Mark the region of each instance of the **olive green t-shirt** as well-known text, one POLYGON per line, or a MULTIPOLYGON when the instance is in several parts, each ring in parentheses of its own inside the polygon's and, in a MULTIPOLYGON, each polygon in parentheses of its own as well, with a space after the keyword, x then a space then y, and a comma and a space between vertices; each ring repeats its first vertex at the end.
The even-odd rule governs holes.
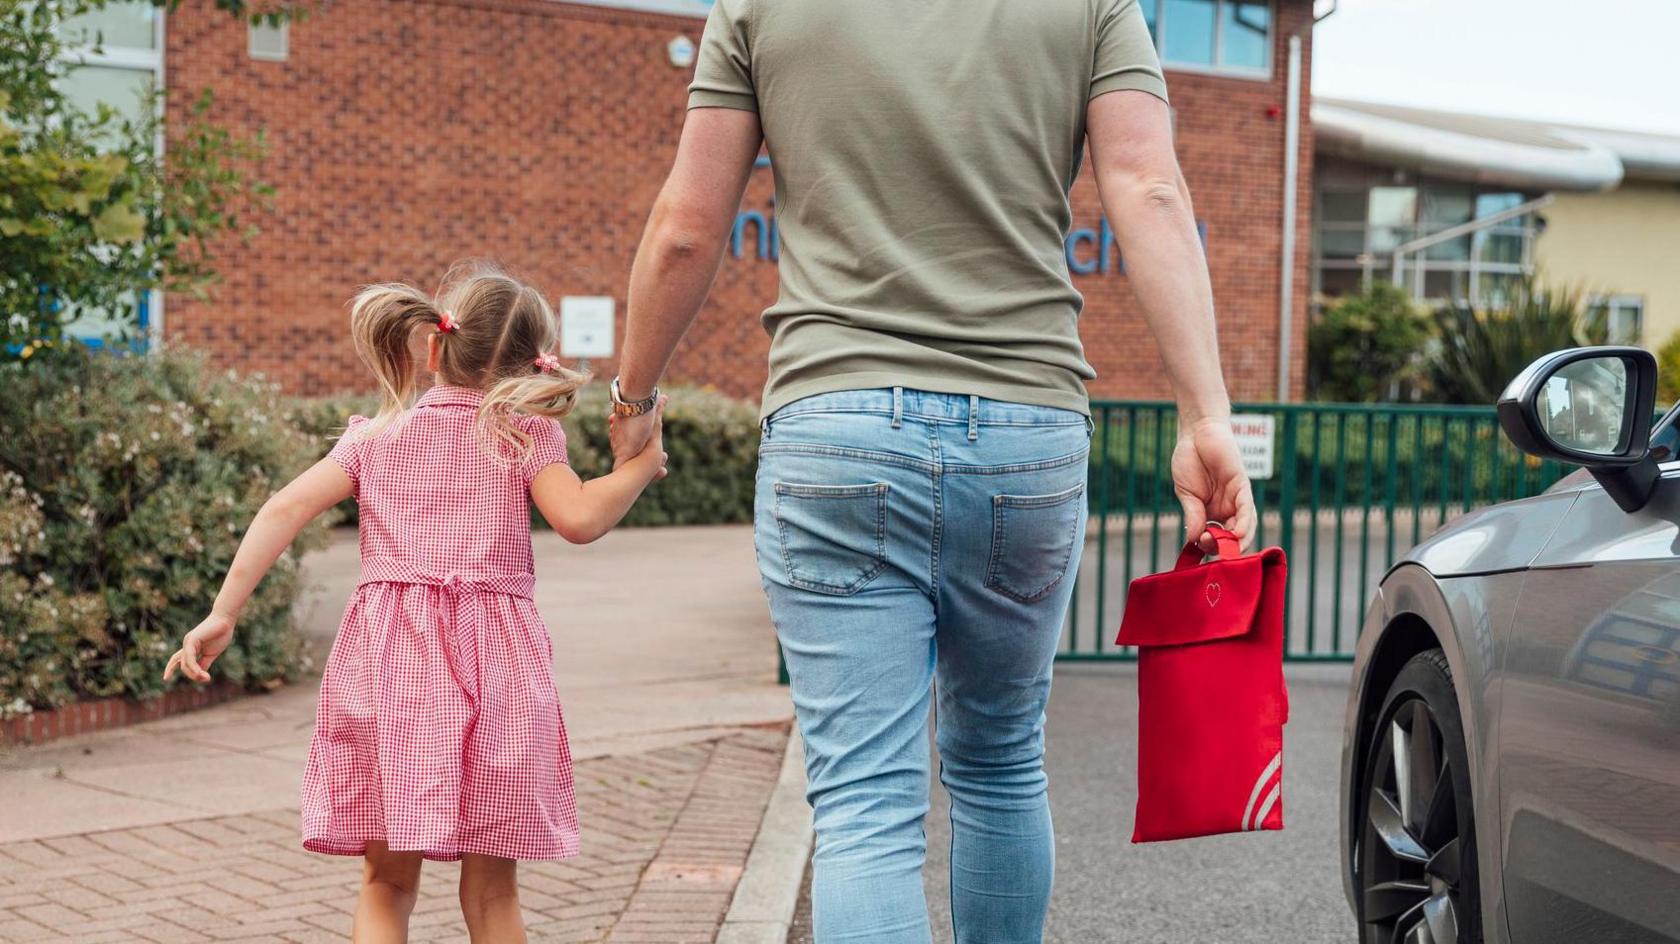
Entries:
POLYGON ((758 113, 771 161, 780 241, 780 297, 762 316, 772 340, 763 412, 821 392, 896 386, 1088 411, 1085 382, 1094 376, 1076 332, 1082 298, 1071 282, 1063 249, 1072 218, 1068 196, 1082 157, 1087 101, 1110 90, 1133 89, 1167 97, 1157 55, 1136 0, 716 0, 704 31, 688 107, 730 107, 758 113))

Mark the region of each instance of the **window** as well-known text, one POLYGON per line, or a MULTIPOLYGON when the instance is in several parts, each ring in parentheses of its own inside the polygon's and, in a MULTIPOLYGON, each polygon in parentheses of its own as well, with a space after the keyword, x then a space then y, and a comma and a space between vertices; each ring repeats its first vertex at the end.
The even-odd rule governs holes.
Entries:
POLYGON ((1594 296, 1589 302, 1589 312, 1597 318, 1603 318, 1607 328, 1607 343, 1631 345, 1638 344, 1642 337, 1644 302, 1643 296, 1627 295, 1611 295, 1607 296, 1594 296))
POLYGON ((1269 72, 1273 17, 1270 0, 1140 0, 1146 22, 1157 44, 1163 64, 1173 67, 1264 75, 1269 72))
MULTIPOLYGON (((1395 277, 1393 252, 1401 245, 1518 206, 1529 198, 1521 192, 1480 191, 1468 184, 1426 180, 1400 183, 1392 172, 1363 168, 1351 174, 1331 171, 1316 188, 1314 218, 1314 292, 1332 296, 1395 277)), ((1532 270, 1533 214, 1527 214, 1407 254, 1399 277, 1416 298, 1436 302, 1472 301, 1478 305, 1498 305, 1504 301, 1521 278, 1532 270)))
MULTIPOLYGON (((117 0, 104 7, 67 20, 62 28, 65 40, 76 48, 70 55, 75 67, 64 77, 62 89, 71 106, 90 113, 103 103, 130 119, 141 119, 152 105, 154 91, 160 87, 163 65, 162 18, 157 7, 146 0, 117 0)), ((86 312, 64 327, 67 334, 98 345, 118 327, 132 323, 132 319, 107 312, 86 312)), ((133 300, 141 332, 156 332, 160 326, 157 315, 161 307, 159 293, 148 293, 133 300)))

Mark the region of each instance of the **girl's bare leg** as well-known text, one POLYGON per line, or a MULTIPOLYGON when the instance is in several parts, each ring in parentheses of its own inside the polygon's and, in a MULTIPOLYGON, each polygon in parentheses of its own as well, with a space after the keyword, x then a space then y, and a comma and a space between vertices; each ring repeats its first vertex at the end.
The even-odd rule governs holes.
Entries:
POLYGON ((518 897, 517 862, 510 859, 466 853, 462 859, 460 886, 460 901, 471 940, 475 944, 524 944, 526 937, 518 897))
POLYGON ((364 877, 352 926, 352 941, 356 944, 404 944, 407 939, 409 917, 416 903, 423 859, 420 852, 390 852, 382 841, 369 842, 364 858, 364 877))

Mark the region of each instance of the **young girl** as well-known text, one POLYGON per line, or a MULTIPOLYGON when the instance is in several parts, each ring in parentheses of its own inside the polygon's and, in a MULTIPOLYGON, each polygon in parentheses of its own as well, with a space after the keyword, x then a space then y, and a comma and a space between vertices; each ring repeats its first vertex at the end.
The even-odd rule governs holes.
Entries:
POLYGON ((578 836, 569 751, 551 671, 552 644, 531 599, 534 580, 528 501, 570 542, 590 543, 614 527, 649 483, 665 475, 661 438, 610 474, 585 483, 569 468, 560 424, 585 378, 559 367, 554 314, 538 292, 491 268, 453 271, 437 302, 405 284, 372 285, 354 299, 350 323, 356 348, 383 387, 383 407, 372 420, 356 416, 329 455, 272 497, 252 521, 209 616, 187 635, 165 669, 202 682, 231 639, 241 608, 274 561, 309 521, 352 494, 360 507, 360 577, 323 674, 317 721, 301 791, 303 845, 319 853, 364 856, 364 879, 351 933, 356 942, 403 941, 423 859, 462 860, 460 899, 472 941, 524 941, 515 874, 516 859, 559 859, 577 854, 578 836), (426 366, 437 382, 410 407, 417 374, 411 348, 416 332, 425 335, 426 366))

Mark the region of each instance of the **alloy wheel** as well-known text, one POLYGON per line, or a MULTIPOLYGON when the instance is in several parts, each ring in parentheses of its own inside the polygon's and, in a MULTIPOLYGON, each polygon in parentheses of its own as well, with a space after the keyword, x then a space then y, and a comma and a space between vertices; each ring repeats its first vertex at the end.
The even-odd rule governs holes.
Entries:
POLYGON ((1395 704, 1384 727, 1379 729, 1366 797, 1366 813, 1360 837, 1362 912, 1365 944, 1460 944, 1460 878, 1464 872, 1463 851, 1471 845, 1460 837, 1460 809, 1439 722, 1423 697, 1413 697, 1395 704))

